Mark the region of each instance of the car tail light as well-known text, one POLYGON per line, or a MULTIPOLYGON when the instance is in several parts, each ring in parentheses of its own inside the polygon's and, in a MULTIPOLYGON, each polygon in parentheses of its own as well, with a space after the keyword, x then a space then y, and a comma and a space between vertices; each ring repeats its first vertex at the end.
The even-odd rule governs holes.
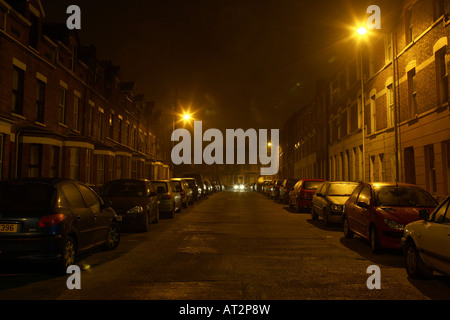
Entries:
POLYGON ((65 215, 62 213, 58 213, 56 214, 46 215, 40 218, 38 225, 38 227, 51 227, 60 223, 65 219, 65 215))
POLYGON ((171 199, 171 195, 165 195, 160 198, 162 199, 171 199))

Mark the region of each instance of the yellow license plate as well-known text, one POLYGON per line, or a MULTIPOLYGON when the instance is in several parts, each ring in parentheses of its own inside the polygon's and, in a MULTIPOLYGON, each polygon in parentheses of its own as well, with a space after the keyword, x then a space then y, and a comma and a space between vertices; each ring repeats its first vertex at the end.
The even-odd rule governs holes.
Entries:
POLYGON ((17 224, 10 224, 0 223, 0 232, 17 232, 17 224))

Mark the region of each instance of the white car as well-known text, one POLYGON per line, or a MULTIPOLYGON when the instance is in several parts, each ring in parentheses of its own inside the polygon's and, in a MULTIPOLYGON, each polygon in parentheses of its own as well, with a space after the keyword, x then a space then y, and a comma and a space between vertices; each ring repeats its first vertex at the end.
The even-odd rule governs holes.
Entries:
POLYGON ((405 261, 405 265, 408 275, 413 278, 422 278, 431 276, 434 270, 445 275, 450 276, 450 198, 449 196, 427 217, 424 211, 421 216, 422 220, 417 221, 407 224, 404 231, 404 235, 402 239, 402 245, 404 249, 405 261))

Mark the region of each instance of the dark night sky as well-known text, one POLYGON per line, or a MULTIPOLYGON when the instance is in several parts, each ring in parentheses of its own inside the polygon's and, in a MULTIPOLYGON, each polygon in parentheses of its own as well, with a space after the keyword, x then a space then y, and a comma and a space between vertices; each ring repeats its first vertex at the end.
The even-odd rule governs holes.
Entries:
POLYGON ((335 0, 331 1, 276 0, 242 1, 230 0, 149 0, 145 1, 135 0, 120 1, 108 0, 42 0, 47 22, 65 22, 68 16, 65 9, 71 4, 77 4, 81 9, 82 20, 80 34, 81 42, 85 45, 95 44, 99 60, 110 60, 121 67, 122 81, 136 81, 138 90, 145 94, 146 99, 155 101, 157 108, 169 108, 175 96, 181 105, 199 111, 195 116, 203 122, 203 127, 230 128, 281 128, 288 116, 310 100, 314 91, 316 78, 327 75, 342 62, 343 53, 356 49, 351 41, 343 41, 351 35, 349 28, 356 25, 355 18, 367 20, 366 7, 378 1, 335 0))

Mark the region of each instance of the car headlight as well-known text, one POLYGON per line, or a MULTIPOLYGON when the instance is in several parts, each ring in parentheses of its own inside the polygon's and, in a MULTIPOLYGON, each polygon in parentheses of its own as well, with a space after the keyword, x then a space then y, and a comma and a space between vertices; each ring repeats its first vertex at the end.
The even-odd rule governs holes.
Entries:
POLYGON ((330 206, 332 210, 337 211, 343 211, 343 206, 341 205, 331 204, 331 206, 330 206))
POLYGON ((240 189, 244 189, 244 185, 240 185, 239 189, 240 187, 240 189))
POLYGON ((403 231, 405 226, 404 225, 399 223, 392 220, 386 219, 384 219, 385 224, 392 229, 396 229, 397 230, 403 231))
POLYGON ((127 211, 128 214, 138 213, 142 213, 144 210, 142 206, 136 206, 127 211))
POLYGON ((238 189, 240 187, 238 185, 234 185, 234 189, 238 189))

